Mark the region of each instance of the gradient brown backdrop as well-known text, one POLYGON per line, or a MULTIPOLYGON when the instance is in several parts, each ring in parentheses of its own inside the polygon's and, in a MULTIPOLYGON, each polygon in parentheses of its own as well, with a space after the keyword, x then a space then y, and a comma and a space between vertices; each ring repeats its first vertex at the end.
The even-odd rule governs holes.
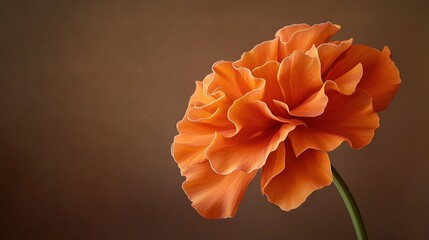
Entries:
POLYGON ((229 220, 206 221, 193 210, 181 188, 182 178, 170 154, 170 145, 176 132, 175 124, 183 115, 188 99, 194 88, 194 81, 203 78, 217 59, 234 60, 258 43, 272 38, 276 30, 285 25, 302 22, 313 24, 329 20, 343 26, 335 39, 354 37, 356 42, 380 48, 388 44, 401 73, 403 84, 390 108, 381 114, 381 124, 371 145, 360 151, 352 151, 345 145, 331 154, 332 161, 347 181, 359 204, 371 239, 429 239, 428 209, 429 195, 428 129, 429 51, 429 4, 425 1, 257 1, 225 1, 152 1, 49 1, 0 1, 0 161, 1 211, 0 239, 354 239, 354 231, 343 203, 333 185, 316 192, 298 209, 288 213, 269 203, 260 194, 257 180, 252 183, 245 196, 236 217, 229 220))

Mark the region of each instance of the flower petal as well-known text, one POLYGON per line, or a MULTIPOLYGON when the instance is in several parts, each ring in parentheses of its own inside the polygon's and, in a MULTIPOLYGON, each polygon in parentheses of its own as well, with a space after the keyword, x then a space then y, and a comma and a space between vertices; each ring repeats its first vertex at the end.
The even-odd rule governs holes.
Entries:
POLYGON ((220 113, 219 111, 214 114, 212 119, 215 122, 211 123, 208 119, 201 120, 199 123, 188 120, 189 108, 182 120, 177 123, 177 128, 179 135, 175 136, 171 149, 171 153, 182 172, 192 165, 203 162, 205 158, 205 152, 207 147, 212 141, 216 132, 227 136, 235 133, 235 126, 229 121, 225 125, 220 121, 221 117, 218 117, 219 114, 226 115, 226 113, 220 113))
POLYGON ((277 31, 275 35, 277 37, 279 37, 282 42, 286 42, 289 41, 289 40, 293 34, 301 30, 304 30, 310 28, 310 25, 302 23, 303 24, 294 24, 286 26, 277 31))
POLYGON ((238 206, 243 196, 248 185, 255 175, 256 171, 249 173, 238 171, 236 171, 228 175, 218 175, 212 170, 209 163, 206 161, 202 163, 194 165, 184 172, 184 176, 186 176, 186 180, 183 184, 183 189, 192 202, 192 206, 197 210, 200 215, 208 219, 223 218, 230 218, 234 216, 238 208, 238 206))
POLYGON ((374 134, 375 129, 379 128, 379 119, 377 114, 372 107, 371 97, 363 91, 357 90, 354 94, 347 96, 335 91, 328 92, 329 101, 323 114, 314 118, 309 118, 305 120, 306 127, 301 126, 297 127, 294 131, 288 134, 296 154, 298 156, 307 149, 314 149, 326 151, 331 151, 340 145, 342 141, 347 141, 352 148, 360 148, 370 143, 374 134))
POLYGON ((344 141, 344 137, 329 133, 328 131, 321 129, 313 128, 302 126, 297 126, 294 131, 289 134, 289 137, 293 146, 294 152, 297 157, 302 153, 308 149, 315 149, 319 150, 330 151, 336 148, 344 141))
POLYGON ((232 135, 235 131, 235 125, 227 119, 227 106, 221 102, 224 97, 223 93, 220 99, 204 93, 203 84, 197 80, 195 92, 191 97, 189 103, 188 108, 182 120, 177 123, 177 129, 179 133, 174 139, 171 149, 171 153, 182 172, 191 166, 200 163, 205 160, 205 151, 207 147, 213 140, 215 132, 226 135, 232 135))
POLYGON ((177 125, 179 132, 188 131, 192 131, 198 134, 202 129, 200 128, 211 128, 212 133, 234 127, 232 123, 227 119, 227 111, 229 105, 225 102, 226 98, 224 94, 219 92, 211 95, 204 92, 204 87, 200 81, 196 81, 196 88, 194 94, 191 96, 185 116, 177 125), (201 124, 192 124, 191 122, 201 124), (194 131, 193 128, 197 128, 194 131))
POLYGON ((296 51, 289 57, 284 59, 281 64, 278 74, 278 78, 285 102, 292 110, 303 102, 314 93, 318 91, 322 87, 323 83, 321 79, 320 70, 320 63, 318 57, 312 57, 301 52, 296 51))
POLYGON ((347 95, 353 94, 355 90, 361 79, 363 75, 363 69, 362 64, 358 63, 355 67, 351 69, 343 75, 334 80, 333 81, 337 84, 338 90, 339 91, 344 94, 347 95))
POLYGON ((274 104, 277 108, 282 116, 288 118, 294 118, 291 116, 304 117, 314 117, 318 116, 323 113, 329 99, 325 93, 325 88, 330 89, 339 89, 332 81, 325 83, 321 89, 309 97, 301 104, 297 107, 292 110, 290 110, 288 105, 285 103, 274 99, 274 104))
POLYGON ((322 43, 317 49, 318 51, 321 64, 321 72, 322 74, 326 72, 331 66, 334 61, 352 45, 353 39, 350 39, 345 41, 341 41, 337 43, 322 43))
MULTIPOLYGON (((206 94, 204 91, 204 87, 202 81, 196 81, 196 87, 194 92, 190 98, 186 115, 189 120, 195 122, 207 122, 207 120, 215 117, 215 114, 218 118, 221 114, 219 114, 218 109, 222 105, 225 100, 225 97, 223 93, 211 94, 206 94)), ((217 121, 213 121, 213 123, 224 123, 226 118, 226 114, 224 114, 223 120, 217 119, 217 121)))
MULTIPOLYGON (((296 208, 300 206, 313 191, 320 189, 331 184, 332 180, 332 173, 329 158, 326 152, 315 150, 308 150, 302 153, 299 157, 295 157, 292 149, 289 143, 286 141, 286 151, 285 166, 282 172, 276 175, 262 190, 265 195, 267 195, 269 201, 279 206, 283 210, 288 211, 296 208)), ((269 164, 276 164, 276 161, 271 161, 263 168, 273 168, 269 164)))
POLYGON ((279 39, 275 37, 275 39, 263 42, 257 45, 251 50, 249 52, 245 52, 242 56, 240 60, 233 63, 236 68, 244 67, 252 70, 257 67, 262 65, 269 61, 278 61, 278 47, 279 39))
POLYGON ((283 141, 289 132, 295 128, 296 123, 288 123, 288 120, 279 119, 272 115, 265 103, 259 101, 243 104, 239 107, 230 109, 229 118, 233 121, 236 126, 237 132, 233 137, 225 137, 220 134, 216 134, 213 141, 206 151, 206 156, 215 171, 220 174, 228 174, 237 170, 248 172, 261 168, 265 163, 269 153, 277 149, 279 143, 283 141))
POLYGON ((330 22, 326 23, 316 24, 307 29, 300 30, 291 35, 290 39, 286 42, 280 42, 279 51, 279 61, 280 61, 291 54, 295 51, 305 52, 310 49, 313 45, 318 46, 323 43, 328 42, 331 36, 335 34, 341 27, 330 22))
MULTIPOLYGON (((218 95, 213 95, 207 94, 204 90, 204 86, 203 82, 199 81, 195 81, 196 86, 194 92, 191 96, 188 105, 188 107, 201 106, 207 105, 215 101, 220 97, 222 96, 218 95)), ((214 75, 212 74, 208 74, 204 80, 204 81, 208 81, 205 79, 210 79, 214 75)))
POLYGON ((301 104, 292 110, 290 111, 290 115, 301 117, 314 117, 318 116, 322 114, 328 102, 328 97, 326 96, 324 87, 323 86, 320 90, 313 94, 309 97, 301 104))
POLYGON ((264 165, 267 159, 268 155, 278 147, 279 143, 285 140, 288 133, 294 129, 296 125, 292 124, 285 124, 280 127, 266 130, 262 130, 252 135, 248 132, 241 132, 230 138, 226 138, 219 134, 216 134, 214 140, 207 150, 206 155, 215 171, 220 174, 228 174, 234 171, 239 170, 246 172, 250 172, 254 170, 259 169, 264 165))
POLYGON ((256 85, 261 84, 261 80, 256 79, 247 71, 239 71, 233 67, 232 62, 221 61, 213 65, 213 70, 214 74, 212 79, 206 89, 207 93, 212 94, 220 92, 225 94, 225 95, 231 104, 235 100, 241 97, 253 89, 256 85))
POLYGON ((267 161, 262 170, 261 179, 261 190, 263 194, 263 189, 267 186, 272 179, 283 171, 285 167, 285 146, 284 142, 281 142, 276 150, 270 153, 268 157, 267 161))
POLYGON ((219 111, 213 114, 212 118, 205 119, 198 122, 188 120, 188 116, 189 110, 188 110, 182 120, 177 123, 177 129, 179 133, 187 135, 199 135, 212 134, 215 132, 229 132, 234 130, 235 126, 230 121, 223 123, 218 121, 221 117, 216 115, 223 114, 219 111), (210 119, 217 120, 210 123, 210 119))
POLYGON ((335 65, 327 76, 327 79, 335 79, 342 75, 354 67, 359 63, 361 63, 363 67, 363 75, 357 87, 369 93, 373 99, 374 109, 378 112, 386 109, 399 87, 400 82, 401 82, 398 70, 390 57, 390 51, 386 46, 381 52, 376 49, 361 45, 353 45, 345 52, 341 58, 335 65))
POLYGON ((399 87, 401 81, 399 71, 391 59, 391 53, 388 47, 384 47, 379 57, 378 61, 371 72, 365 75, 365 71, 363 77, 358 86, 361 89, 367 92, 372 96, 373 100, 374 109, 377 111, 382 111, 386 109, 396 93, 399 87))
POLYGON ((271 111, 277 109, 274 107, 273 100, 283 100, 283 95, 277 78, 277 74, 279 67, 279 63, 275 61, 269 61, 263 65, 254 69, 252 72, 253 76, 264 79, 266 81, 262 99, 267 104, 271 111))
POLYGON ((175 136, 171 151, 172 151, 172 155, 180 168, 182 173, 192 166, 199 163, 206 161, 205 156, 205 152, 207 147, 212 141, 214 137, 214 133, 209 134, 192 135, 180 134, 175 136))

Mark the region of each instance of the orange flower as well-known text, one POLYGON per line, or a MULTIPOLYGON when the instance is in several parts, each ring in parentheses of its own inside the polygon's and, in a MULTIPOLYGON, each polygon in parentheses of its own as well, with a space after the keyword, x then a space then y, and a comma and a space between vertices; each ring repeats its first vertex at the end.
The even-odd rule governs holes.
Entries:
POLYGON ((176 125, 179 132, 172 146, 172 154, 186 179, 182 187, 195 208, 204 218, 225 218, 234 216, 247 186, 261 168, 261 191, 270 201, 286 211, 296 208, 314 191, 332 183, 332 175, 328 153, 345 141, 353 148, 361 148, 369 143, 379 125, 378 112, 386 109, 399 87, 400 81, 399 72, 391 58, 389 49, 385 46, 382 51, 362 45, 352 45, 352 39, 344 41, 329 41, 330 37, 339 30, 340 26, 328 22, 311 26, 304 24, 296 24, 279 29, 273 40, 263 42, 242 55, 241 59, 235 62, 221 61, 215 63, 210 74, 201 81, 196 81, 196 89, 190 100, 184 118, 176 125))

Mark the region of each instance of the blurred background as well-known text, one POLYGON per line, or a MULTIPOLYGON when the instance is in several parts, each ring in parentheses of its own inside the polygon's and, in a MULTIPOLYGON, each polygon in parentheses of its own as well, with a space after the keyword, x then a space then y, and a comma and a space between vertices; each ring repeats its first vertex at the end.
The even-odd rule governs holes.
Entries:
POLYGON ((354 230, 345 207, 334 185, 313 193, 301 207, 290 212, 284 212, 261 196, 258 181, 253 180, 234 219, 207 221, 198 215, 181 189, 183 179, 170 153, 170 146, 176 133, 175 123, 182 118, 189 97, 194 89, 194 80, 200 80, 211 71, 211 65, 218 60, 235 60, 258 43, 271 39, 279 28, 289 24, 305 22, 310 24, 331 21, 343 27, 334 40, 354 38, 356 42, 381 49, 385 44, 390 47, 403 81, 401 88, 389 109, 381 114, 381 125, 370 145, 357 152, 345 145, 330 154, 333 163, 341 173, 351 189, 359 205, 371 239, 429 239, 429 233, 429 158, 429 121, 427 93, 429 89, 429 2, 399 0, 327 1, 165 1, 0 1, 0 209, 0 239, 355 239, 354 230))

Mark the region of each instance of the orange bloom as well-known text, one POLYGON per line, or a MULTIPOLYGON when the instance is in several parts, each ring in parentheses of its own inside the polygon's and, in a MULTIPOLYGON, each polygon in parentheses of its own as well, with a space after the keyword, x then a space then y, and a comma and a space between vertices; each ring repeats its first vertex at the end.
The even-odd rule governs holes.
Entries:
POLYGON ((296 24, 279 29, 273 40, 263 42, 244 54, 238 62, 220 61, 213 65, 212 72, 201 81, 196 81, 196 89, 190 100, 184 118, 176 125, 179 133, 174 139, 172 154, 186 180, 183 184, 183 189, 192 202, 192 206, 205 218, 220 218, 233 217, 249 183, 261 168, 261 191, 270 201, 286 211, 296 208, 314 191, 332 183, 332 175, 328 153, 345 141, 353 148, 361 148, 370 143, 375 131, 379 126, 378 112, 386 109, 399 87, 400 81, 399 72, 391 58, 389 49, 385 46, 382 51, 365 46, 352 44, 352 39, 344 41, 328 41, 341 27, 329 22, 311 26, 304 24, 296 24))

